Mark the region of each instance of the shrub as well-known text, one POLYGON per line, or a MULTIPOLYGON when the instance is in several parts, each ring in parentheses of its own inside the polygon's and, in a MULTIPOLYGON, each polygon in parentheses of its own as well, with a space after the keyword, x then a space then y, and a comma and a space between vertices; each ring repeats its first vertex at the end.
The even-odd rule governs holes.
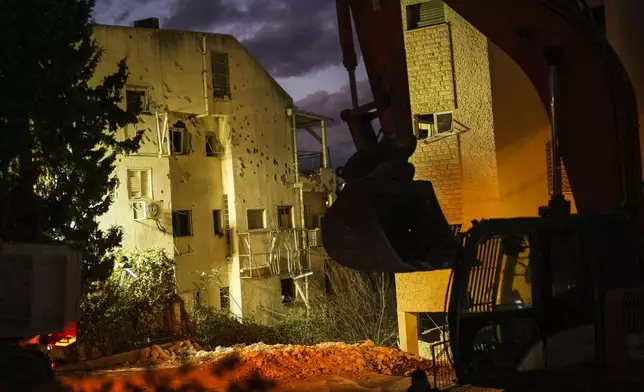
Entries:
POLYGON ((176 298, 176 284, 174 270, 174 262, 160 249, 149 249, 147 250, 120 250, 108 256, 116 262, 112 274, 106 281, 92 283, 88 292, 84 297, 81 304, 82 316, 79 326, 79 339, 82 343, 88 356, 92 355, 93 348, 97 348, 103 355, 131 349, 137 341, 141 341, 146 338, 165 337, 177 332, 172 330, 171 310, 176 298))

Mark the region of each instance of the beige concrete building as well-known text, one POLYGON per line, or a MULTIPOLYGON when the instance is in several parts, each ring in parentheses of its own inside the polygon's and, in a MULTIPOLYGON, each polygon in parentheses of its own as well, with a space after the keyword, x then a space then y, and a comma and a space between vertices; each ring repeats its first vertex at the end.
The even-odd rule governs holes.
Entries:
POLYGON ((292 99, 233 36, 227 35, 159 29, 157 20, 136 22, 137 27, 95 26, 95 37, 105 51, 96 73, 96 79, 115 71, 117 62, 126 56, 130 74, 122 105, 136 105, 143 109, 139 124, 121 129, 122 135, 132 135, 138 130, 146 131, 139 153, 120 159, 116 172, 121 183, 111 209, 101 220, 102 225, 121 225, 124 230, 124 246, 134 248, 161 247, 174 257, 180 293, 187 303, 201 301, 220 308, 229 308, 236 314, 253 315, 267 322, 292 298, 307 304, 309 283, 324 283, 323 269, 326 256, 319 240, 319 217, 332 199, 335 188, 334 171, 330 169, 326 143, 326 118, 298 111, 292 99), (317 152, 303 156, 297 149, 297 129, 303 129, 316 135, 323 147, 317 152), (197 289, 198 275, 218 270, 220 282, 204 290, 197 289), (299 162, 306 162, 306 176, 300 173, 299 162))
MULTIPOLYGON (((537 216, 539 207, 547 204, 551 189, 549 145, 550 131, 548 116, 533 86, 520 68, 503 52, 441 0, 401 0, 401 5, 408 65, 411 103, 419 145, 412 159, 417 169, 417 178, 432 181, 446 217, 451 224, 470 228, 472 219, 526 216, 537 216)), ((644 112, 644 32, 638 17, 644 14, 644 2, 637 0, 589 0, 593 16, 600 27, 604 26, 608 38, 627 68, 639 99, 640 123, 644 112)), ((396 276, 401 339, 402 346, 409 351, 418 351, 418 314, 425 312, 443 313, 449 270, 414 274, 400 274, 396 276)), ((564 171, 563 188, 566 197, 574 203, 564 171)))

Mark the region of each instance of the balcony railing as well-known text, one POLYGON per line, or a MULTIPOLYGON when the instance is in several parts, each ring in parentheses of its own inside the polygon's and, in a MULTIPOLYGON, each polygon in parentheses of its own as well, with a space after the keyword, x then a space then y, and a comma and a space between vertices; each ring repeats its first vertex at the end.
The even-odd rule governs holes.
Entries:
POLYGON ((298 161, 299 169, 300 173, 307 174, 313 173, 316 170, 322 168, 322 152, 312 152, 302 151, 298 153, 298 161))

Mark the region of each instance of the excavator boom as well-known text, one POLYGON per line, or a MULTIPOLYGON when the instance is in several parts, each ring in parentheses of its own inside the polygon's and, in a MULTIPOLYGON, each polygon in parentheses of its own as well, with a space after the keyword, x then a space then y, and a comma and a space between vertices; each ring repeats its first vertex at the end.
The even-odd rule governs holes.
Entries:
MULTIPOLYGON (((338 171, 347 184, 325 216, 323 236, 328 254, 343 265, 354 268, 393 272, 403 272, 449 267, 460 250, 460 242, 452 235, 430 182, 413 181, 414 169, 408 161, 417 145, 410 102, 401 0, 336 0, 340 37, 345 65, 350 75, 353 108, 344 111, 341 115, 348 125, 358 152, 338 171), (357 100, 355 73, 357 61, 353 36, 357 36, 374 100, 361 105, 357 100), (381 131, 378 135, 371 125, 374 118, 380 119, 381 131)), ((573 192, 578 212, 584 214, 607 214, 624 213, 636 222, 641 235, 644 227, 642 180, 638 122, 635 94, 625 69, 614 51, 592 22, 585 2, 576 0, 443 0, 448 5, 504 51, 520 66, 531 81, 548 111, 553 125, 553 155, 561 154, 573 192)))

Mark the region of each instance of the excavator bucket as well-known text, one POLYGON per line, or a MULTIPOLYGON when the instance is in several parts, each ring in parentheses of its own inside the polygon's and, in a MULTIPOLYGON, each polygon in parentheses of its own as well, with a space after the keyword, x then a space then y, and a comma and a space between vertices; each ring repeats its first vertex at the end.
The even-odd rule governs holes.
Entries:
POLYGON ((322 238, 328 255, 341 265, 357 270, 395 273, 421 271, 450 268, 461 249, 461 243, 450 228, 441 210, 431 182, 425 181, 406 181, 384 180, 374 177, 366 177, 347 183, 344 189, 339 193, 336 201, 328 210, 323 220, 322 238))

